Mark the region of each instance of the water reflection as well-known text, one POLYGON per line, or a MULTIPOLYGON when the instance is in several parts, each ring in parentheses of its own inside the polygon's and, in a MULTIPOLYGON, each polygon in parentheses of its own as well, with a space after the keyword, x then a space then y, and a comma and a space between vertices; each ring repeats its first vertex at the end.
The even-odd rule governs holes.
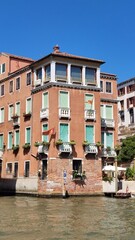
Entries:
POLYGON ((135 219, 134 215, 135 209, 135 199, 117 199, 101 197, 80 198, 58 199, 53 199, 21 197, 0 197, 0 240, 15 240, 46 240, 44 239, 53 240, 72 240, 76 239, 80 240, 95 240, 102 239, 106 240, 111 239, 120 240, 135 239, 135 230, 134 232, 135 219))

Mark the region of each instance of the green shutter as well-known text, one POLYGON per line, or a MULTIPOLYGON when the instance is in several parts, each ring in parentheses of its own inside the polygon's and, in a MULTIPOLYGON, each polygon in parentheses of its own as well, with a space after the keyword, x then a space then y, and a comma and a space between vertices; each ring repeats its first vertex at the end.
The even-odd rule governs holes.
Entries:
POLYGON ((112 147, 113 145, 113 134, 111 133, 106 133, 106 148, 107 146, 112 147))
POLYGON ((3 134, 1 134, 0 137, 0 149, 3 149, 3 134))
POLYGON ((101 132, 101 142, 104 146, 104 132, 101 132))
POLYGON ((60 107, 62 107, 65 108, 63 107, 68 108, 68 92, 62 92, 61 90, 60 95, 60 107))
POLYGON ((106 106, 106 118, 108 119, 112 119, 112 106, 106 106))
POLYGON ((16 103, 16 113, 19 117, 20 115, 20 103, 16 103))
MULTIPOLYGON (((48 142, 48 135, 43 135, 42 138, 42 140, 48 142)), ((42 130, 44 131, 48 130, 48 125, 46 124, 44 124, 42 130)))
POLYGON ((88 109, 93 109, 93 103, 92 99, 93 101, 94 96, 89 94, 86 94, 85 97, 85 107, 86 111, 88 109), (87 103, 89 100, 92 101, 92 103, 87 103))
POLYGON ((30 143, 31 142, 31 138, 30 140, 31 136, 31 130, 32 129, 28 128, 26 130, 26 143, 30 143))
POLYGON ((87 124, 86 129, 86 141, 90 142, 88 143, 93 143, 94 141, 94 127, 92 126, 88 126, 87 124))
POLYGON ((60 139, 64 142, 68 142, 69 138, 68 140, 68 124, 60 124, 60 139))
POLYGON ((16 131, 15 134, 15 145, 19 145, 20 138, 19 133, 19 131, 16 131))
POLYGON ((47 92, 43 94, 43 106, 42 104, 43 108, 48 108, 48 92, 47 92))
POLYGON ((8 148, 11 149, 12 147, 12 132, 10 132, 8 138, 8 142, 9 140, 8 144, 8 148))
POLYGON ((31 111, 31 98, 29 99, 27 99, 27 106, 26 113, 32 112, 31 111))

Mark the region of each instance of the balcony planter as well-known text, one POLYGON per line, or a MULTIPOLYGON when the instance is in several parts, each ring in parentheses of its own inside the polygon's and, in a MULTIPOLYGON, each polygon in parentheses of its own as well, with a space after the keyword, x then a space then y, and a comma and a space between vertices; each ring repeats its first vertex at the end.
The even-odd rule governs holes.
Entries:
POLYGON ((72 140, 68 143, 73 146, 77 144, 74 142, 76 141, 72 140))
POLYGON ((84 147, 89 145, 89 142, 87 141, 83 141, 82 146, 84 146, 84 147))
POLYGON ((34 145, 35 147, 39 147, 40 146, 40 142, 35 142, 34 145))
POLYGON ((51 145, 50 144, 49 142, 43 141, 43 143, 42 141, 40 145, 47 146, 51 145))
POLYGON ((56 146, 62 145, 63 143, 64 142, 60 139, 59 138, 56 142, 56 146))
POLYGON ((19 115, 17 114, 15 114, 10 118, 15 119, 19 117, 19 115))
POLYGON ((109 146, 107 146, 106 151, 109 152, 111 151, 111 147, 109 146))
POLYGON ((13 152, 14 152, 19 150, 19 145, 14 145, 13 143, 12 148, 13 152))
POLYGON ((23 114, 23 117, 31 117, 31 112, 26 113, 25 111, 23 114))
POLYGON ((86 175, 84 170, 83 173, 78 173, 77 169, 76 171, 75 169, 73 172, 73 180, 80 180, 84 181, 86 179, 86 175))
POLYGON ((21 147, 24 149, 29 149, 30 147, 30 143, 26 143, 21 147))

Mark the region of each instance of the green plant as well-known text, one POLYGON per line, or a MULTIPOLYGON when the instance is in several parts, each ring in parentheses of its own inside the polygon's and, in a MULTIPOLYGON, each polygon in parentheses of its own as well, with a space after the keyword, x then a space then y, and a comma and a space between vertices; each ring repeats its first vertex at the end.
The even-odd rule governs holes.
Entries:
POLYGON ((58 145, 62 145, 63 143, 64 142, 60 139, 59 138, 56 142, 56 147, 58 145))
POLYGON ((109 146, 107 146, 106 150, 107 152, 111 151, 111 147, 109 146))
POLYGON ((35 147, 39 147, 40 143, 39 142, 35 142, 34 145, 35 147))
POLYGON ((71 140, 70 143, 70 145, 75 145, 76 144, 74 140, 71 140))
POLYGON ((22 147, 23 149, 27 149, 30 148, 30 143, 25 143, 22 147))
POLYGON ((134 180, 135 175, 135 171, 134 167, 132 168, 131 169, 130 167, 126 169, 126 179, 129 180, 134 180))
POLYGON ((89 144, 89 142, 85 140, 84 140, 82 144, 84 146, 88 146, 89 144))
POLYGON ((98 141, 96 144, 97 147, 101 147, 102 145, 102 143, 98 141))
POLYGON ((14 145, 13 143, 12 148, 12 150, 15 151, 19 150, 19 145, 14 145))
POLYGON ((108 181, 110 184, 112 180, 113 182, 113 178, 108 176, 104 176, 103 179, 103 181, 108 181))
POLYGON ((42 141, 40 145, 47 146, 51 145, 50 144, 49 142, 43 141, 43 143, 42 141))

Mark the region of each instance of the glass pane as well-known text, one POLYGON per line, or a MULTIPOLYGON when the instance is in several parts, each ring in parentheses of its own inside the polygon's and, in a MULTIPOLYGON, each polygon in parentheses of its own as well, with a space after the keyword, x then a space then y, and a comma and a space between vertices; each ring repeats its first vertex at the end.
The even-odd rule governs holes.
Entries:
POLYGON ((94 141, 94 130, 93 126, 86 126, 86 141, 90 142, 88 143, 93 143, 94 141))
POLYGON ((44 93, 43 96, 43 108, 48 108, 48 93, 44 93))
POLYGON ((68 124, 60 124, 60 139, 65 142, 68 142, 68 124))
POLYGON ((67 66, 63 64, 56 64, 56 76, 65 77, 66 77, 67 73, 67 66))
POLYGON ((101 132, 101 142, 104 146, 104 132, 101 132))
POLYGON ((31 111, 31 99, 27 99, 27 109, 26 113, 32 112, 31 111))
POLYGON ((68 107, 68 92, 60 92, 60 107, 68 107))
POLYGON ((101 104, 100 109, 101 118, 104 118, 104 106, 102 105, 101 104))
POLYGON ((15 134, 15 145, 19 145, 19 131, 16 131, 15 134))
POLYGON ((106 148, 107 146, 112 147, 113 145, 113 134, 111 133, 106 133, 106 148))
POLYGON ((16 113, 19 117, 20 115, 20 103, 16 103, 16 113))
POLYGON ((8 138, 8 148, 11 149, 12 147, 12 133, 10 131, 8 138))
POLYGON ((1 134, 0 137, 0 149, 3 149, 3 134, 1 134))
POLYGON ((94 96, 89 94, 86 94, 85 97, 85 109, 93 109, 93 100, 94 96))
POLYGON ((106 106, 106 118, 108 119, 112 119, 112 106, 106 106))
POLYGON ((26 143, 30 143, 31 141, 30 140, 31 134, 31 130, 32 129, 28 128, 26 130, 26 143))
POLYGON ((87 82, 94 83, 95 81, 95 73, 96 73, 95 69, 87 68, 86 69, 85 77, 87 82))
MULTIPOLYGON (((48 142, 48 136, 46 135, 42 135, 42 141, 44 141, 48 142)), ((46 124, 44 124, 42 130, 44 131, 48 130, 48 125, 46 124)))
POLYGON ((72 66, 71 67, 71 78, 77 80, 82 80, 82 69, 80 67, 72 66))

